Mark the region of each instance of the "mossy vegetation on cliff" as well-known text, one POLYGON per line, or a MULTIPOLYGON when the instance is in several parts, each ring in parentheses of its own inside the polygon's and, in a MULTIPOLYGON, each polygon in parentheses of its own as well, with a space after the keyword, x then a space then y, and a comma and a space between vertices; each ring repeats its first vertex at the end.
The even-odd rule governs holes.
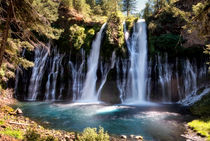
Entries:
POLYGON ((115 12, 113 12, 110 16, 107 22, 107 24, 105 32, 105 38, 102 43, 102 49, 103 51, 101 52, 103 57, 105 57, 105 59, 107 59, 111 57, 113 51, 116 51, 122 53, 122 54, 126 52, 125 46, 125 42, 123 29, 124 15, 119 11, 115 12))

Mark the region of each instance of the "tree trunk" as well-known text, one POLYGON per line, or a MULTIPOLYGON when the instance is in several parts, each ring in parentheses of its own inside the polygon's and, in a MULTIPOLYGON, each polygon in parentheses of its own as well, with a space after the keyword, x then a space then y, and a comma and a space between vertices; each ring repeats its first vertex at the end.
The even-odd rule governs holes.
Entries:
POLYGON ((0 69, 3 61, 3 55, 4 55, 7 42, 8 36, 10 25, 12 10, 12 4, 11 0, 9 2, 9 6, 7 10, 7 18, 4 31, 3 30, 3 35, 1 44, 0 49, 0 69))

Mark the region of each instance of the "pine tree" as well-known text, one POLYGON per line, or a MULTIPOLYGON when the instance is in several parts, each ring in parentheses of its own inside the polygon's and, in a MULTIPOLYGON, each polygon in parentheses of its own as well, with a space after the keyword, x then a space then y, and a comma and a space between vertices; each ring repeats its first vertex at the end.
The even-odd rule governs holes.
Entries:
POLYGON ((25 49, 33 50, 34 47, 40 46, 45 46, 44 42, 39 41, 37 36, 44 36, 50 39, 58 39, 61 32, 61 30, 56 29, 51 26, 52 23, 57 20, 58 16, 57 11, 59 3, 48 0, 43 1, 41 0, 5 0, 0 2, 0 17, 1 21, 0 30, 3 32, 0 35, 1 42, 0 51, 0 80, 5 80, 10 77, 14 77, 14 73, 15 69, 22 65, 25 68, 33 66, 33 63, 27 60, 22 57, 21 52, 25 49))
POLYGON ((123 11, 126 11, 127 12, 127 16, 129 16, 131 11, 135 11, 136 10, 136 6, 137 2, 136 0, 123 0, 123 11))

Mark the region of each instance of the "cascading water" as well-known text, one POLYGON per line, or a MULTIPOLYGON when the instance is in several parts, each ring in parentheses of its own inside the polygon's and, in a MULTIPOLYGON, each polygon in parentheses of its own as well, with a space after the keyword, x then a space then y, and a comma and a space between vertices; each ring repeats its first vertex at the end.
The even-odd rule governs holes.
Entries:
POLYGON ((147 50, 146 25, 143 20, 140 20, 134 24, 133 31, 130 37, 129 34, 126 30, 126 26, 124 23, 125 29, 125 37, 128 49, 129 58, 116 57, 114 51, 110 63, 104 61, 102 57, 99 58, 102 35, 105 25, 103 25, 92 45, 92 49, 88 61, 86 61, 85 52, 81 50, 80 54, 74 55, 60 52, 57 46, 53 47, 52 44, 49 44, 51 54, 48 54, 47 50, 43 48, 37 48, 35 51, 34 66, 29 74, 25 69, 22 74, 18 71, 17 71, 15 87, 17 97, 26 100, 45 100, 49 101, 62 100, 92 102, 99 101, 100 98, 107 100, 107 96, 103 94, 108 94, 109 90, 103 88, 113 88, 113 92, 117 98, 117 104, 121 100, 122 103, 129 104, 140 104, 146 101, 161 102, 176 102, 186 98, 190 99, 190 96, 196 96, 197 91, 205 86, 208 73, 208 68, 204 61, 198 61, 184 57, 171 58, 167 53, 160 53, 150 58, 147 66, 147 50), (99 80, 97 77, 97 70, 100 69, 101 73, 99 80), (96 89, 96 82, 99 82, 98 89, 96 89), (116 81, 116 86, 113 86, 113 81, 116 81), (89 70, 86 73, 86 64, 89 70), (107 78, 112 81, 107 83, 107 78), (97 67, 99 63, 101 67, 97 67), (113 72, 109 70, 114 69, 113 72), (108 78, 111 73, 112 76, 108 78))
MULTIPOLYGON (((74 66, 73 62, 69 61, 69 63, 71 70, 73 84, 72 89, 73 97, 73 101, 75 101, 79 99, 81 97, 83 85, 84 77, 85 75, 83 71, 84 70, 85 62, 85 54, 83 50, 81 51, 82 57, 82 61, 80 65, 79 66, 77 62, 74 66)), ((71 84, 71 82, 68 83, 71 84)))
POLYGON ((102 36, 104 28, 105 28, 106 24, 104 24, 101 28, 99 32, 97 33, 96 38, 93 42, 92 45, 92 49, 90 55, 88 59, 88 69, 85 82, 84 85, 84 87, 82 91, 82 95, 80 100, 83 101, 98 101, 98 100, 96 96, 96 89, 97 73, 99 57, 100 51, 101 41, 103 36, 102 36))
MULTIPOLYGON (((57 52, 57 50, 54 51, 55 55, 53 59, 53 63, 52 67, 48 76, 47 84, 46 85, 45 100, 51 100, 55 101, 57 99, 56 96, 56 89, 57 83, 59 72, 59 71, 63 72, 63 67, 61 67, 62 65, 61 63, 64 56, 64 55, 65 54, 61 55, 57 52)), ((62 91, 62 88, 61 89, 62 91)))
POLYGON ((98 90, 97 93, 97 99, 99 100, 102 89, 107 80, 107 77, 110 70, 114 68, 116 57, 115 50, 112 54, 111 63, 111 67, 109 63, 105 63, 104 66, 102 62, 101 61, 100 68, 102 76, 102 80, 98 90))
POLYGON ((130 68, 128 74, 127 91, 127 95, 125 101, 125 102, 138 103, 145 101, 146 95, 146 85, 145 83, 146 79, 147 59, 147 41, 146 28, 146 24, 144 20, 138 20, 137 23, 135 23, 133 31, 132 37, 128 39, 127 44, 130 56, 130 68))
POLYGON ((128 61, 124 59, 120 59, 118 58, 116 62, 117 79, 116 81, 117 83, 117 87, 119 91, 120 95, 120 99, 122 103, 123 103, 126 97, 126 90, 127 78, 128 62, 128 61))
POLYGON ((33 68, 32 75, 30 81, 29 89, 28 92, 29 90, 29 95, 28 100, 36 101, 34 100, 36 100, 39 93, 40 89, 42 83, 41 82, 43 78, 44 74, 44 69, 46 69, 46 62, 48 55, 48 53, 46 49, 44 48, 42 49, 36 49, 35 52, 35 59, 34 64, 35 64, 33 68))

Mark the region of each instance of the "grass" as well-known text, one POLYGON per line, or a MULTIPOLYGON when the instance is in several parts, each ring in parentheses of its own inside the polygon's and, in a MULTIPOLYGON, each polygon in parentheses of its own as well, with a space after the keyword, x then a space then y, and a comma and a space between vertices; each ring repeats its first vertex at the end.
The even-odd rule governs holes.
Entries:
POLYGON ((0 125, 4 125, 5 122, 2 120, 0 120, 0 125))
POLYGON ((3 131, 0 131, 0 134, 13 137, 17 139, 18 139, 22 140, 23 138, 23 132, 18 130, 14 130, 7 128, 3 131))
POLYGON ((193 121, 188 123, 189 126, 195 130, 195 131, 204 136, 207 137, 207 140, 210 141, 210 118, 207 118, 203 119, 193 120, 193 121))

